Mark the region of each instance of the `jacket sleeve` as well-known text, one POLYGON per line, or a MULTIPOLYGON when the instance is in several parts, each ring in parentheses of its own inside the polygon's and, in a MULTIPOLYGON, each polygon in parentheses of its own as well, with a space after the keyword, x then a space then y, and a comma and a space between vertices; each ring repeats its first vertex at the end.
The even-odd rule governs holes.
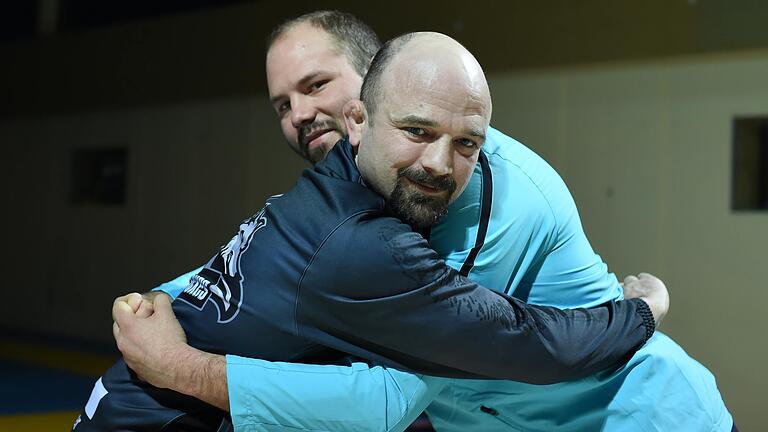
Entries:
POLYGON ((625 363, 653 332, 654 322, 646 303, 639 300, 609 302, 594 308, 565 310, 528 304, 477 285, 446 266, 422 237, 394 219, 361 217, 337 228, 325 241, 306 270, 297 297, 297 329, 300 335, 330 347, 379 363, 432 375, 465 378, 507 379, 537 384, 545 384, 574 379, 625 363))
POLYGON ((373 366, 357 361, 348 366, 316 365, 292 363, 272 362, 227 355, 227 375, 231 418, 236 432, 272 430, 363 432, 400 432, 406 429, 436 396, 445 385, 446 379, 418 375, 379 366, 373 366))
POLYGON ((190 278, 195 275, 201 271, 203 266, 192 271, 179 276, 172 280, 164 283, 152 289, 152 291, 162 291, 166 293, 173 299, 174 299, 188 286, 190 278))
MULTIPOLYGON (((275 430, 361 432, 400 432, 406 429, 445 386, 446 379, 419 375, 379 366, 371 366, 362 362, 353 362, 349 366, 317 365, 274 362, 227 355, 227 381, 231 415, 236 432, 256 430, 275 430)), ((189 279, 202 269, 198 269, 180 276, 153 289, 163 291, 175 298, 188 284, 189 279)))

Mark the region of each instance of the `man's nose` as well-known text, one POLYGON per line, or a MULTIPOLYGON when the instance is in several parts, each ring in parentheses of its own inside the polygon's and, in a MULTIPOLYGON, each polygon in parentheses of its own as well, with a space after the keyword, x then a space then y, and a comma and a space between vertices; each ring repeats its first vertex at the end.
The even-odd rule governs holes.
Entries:
POLYGON ((453 147, 448 137, 443 137, 428 144, 424 149, 421 158, 421 162, 424 169, 432 175, 436 177, 452 174, 453 164, 453 147))
POLYGON ((291 98, 291 119, 293 126, 297 128, 312 123, 315 119, 317 111, 314 106, 306 95, 297 95, 291 98))

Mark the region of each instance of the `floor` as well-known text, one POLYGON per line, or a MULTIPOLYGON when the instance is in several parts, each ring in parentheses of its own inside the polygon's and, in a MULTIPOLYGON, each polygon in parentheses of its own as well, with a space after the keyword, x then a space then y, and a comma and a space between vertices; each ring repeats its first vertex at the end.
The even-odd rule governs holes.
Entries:
POLYGON ((11 339, 1 339, 0 344, 0 408, 0 431, 13 431, 18 432, 50 430, 64 431, 69 430, 87 398, 98 376, 112 364, 116 357, 114 353, 105 353, 106 349, 94 349, 90 347, 69 348, 59 343, 42 342, 32 343, 11 339))

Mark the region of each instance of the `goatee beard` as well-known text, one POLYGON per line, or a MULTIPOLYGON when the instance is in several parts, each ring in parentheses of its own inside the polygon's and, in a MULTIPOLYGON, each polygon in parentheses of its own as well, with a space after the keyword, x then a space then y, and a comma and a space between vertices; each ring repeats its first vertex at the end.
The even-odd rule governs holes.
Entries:
POLYGON ((410 167, 399 169, 397 173, 397 182, 387 202, 387 206, 390 212, 415 229, 423 229, 434 225, 446 215, 450 201, 456 189, 456 182, 450 175, 435 177, 423 170, 410 167), (444 194, 437 196, 432 196, 422 193, 414 186, 409 184, 409 180, 445 192, 444 194))

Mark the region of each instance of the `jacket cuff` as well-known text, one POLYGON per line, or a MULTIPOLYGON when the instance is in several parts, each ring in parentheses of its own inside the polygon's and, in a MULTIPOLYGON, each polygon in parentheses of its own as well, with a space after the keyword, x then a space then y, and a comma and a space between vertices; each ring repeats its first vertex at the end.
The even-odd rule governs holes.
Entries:
POLYGON ((641 316, 645 330, 645 335, 643 343, 644 344, 652 337, 655 331, 655 320, 649 306, 646 302, 638 298, 634 298, 629 301, 636 302, 636 312, 641 316))

